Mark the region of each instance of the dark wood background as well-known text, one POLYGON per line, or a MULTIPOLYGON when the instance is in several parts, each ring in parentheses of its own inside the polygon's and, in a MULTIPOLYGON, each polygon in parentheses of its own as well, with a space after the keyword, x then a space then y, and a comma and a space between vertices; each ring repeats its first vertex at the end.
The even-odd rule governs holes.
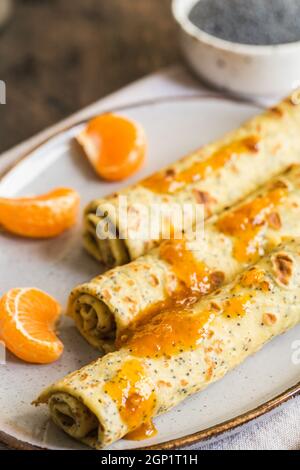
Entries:
POLYGON ((134 80, 178 60, 178 51, 175 25, 171 15, 170 0, 15 0, 14 14, 9 22, 0 32, 0 78, 7 83, 7 105, 0 105, 0 152, 8 148, 63 118, 73 112, 134 80))

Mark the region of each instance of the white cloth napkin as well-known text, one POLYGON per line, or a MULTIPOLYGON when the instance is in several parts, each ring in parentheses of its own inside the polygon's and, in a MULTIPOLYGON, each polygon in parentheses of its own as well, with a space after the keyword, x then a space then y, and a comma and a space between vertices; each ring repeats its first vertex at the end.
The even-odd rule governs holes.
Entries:
MULTIPOLYGON (((32 146, 41 142, 55 130, 78 120, 123 104, 134 103, 159 97, 184 96, 212 92, 196 80, 181 66, 173 66, 136 82, 82 110, 64 121, 52 127, 5 153, 0 158, 0 172, 17 159, 32 146)), ((188 448, 194 450, 198 449, 205 450, 245 450, 249 449, 258 450, 300 450, 300 395, 276 410, 271 414, 265 416, 258 421, 253 422, 239 429, 239 432, 230 435, 226 435, 216 440, 203 444, 197 444, 188 448)), ((259 100, 262 104, 269 104, 269 99, 259 100)))

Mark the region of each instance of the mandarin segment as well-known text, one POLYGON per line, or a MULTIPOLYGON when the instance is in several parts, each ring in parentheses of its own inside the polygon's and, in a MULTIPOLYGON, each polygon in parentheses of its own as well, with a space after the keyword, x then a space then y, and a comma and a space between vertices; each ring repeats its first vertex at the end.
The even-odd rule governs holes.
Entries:
POLYGON ((55 299, 42 291, 34 288, 14 288, 4 295, 0 301, 0 336, 6 346, 14 355, 23 360, 30 363, 46 364, 54 362, 59 358, 63 351, 63 345, 56 335, 54 331, 55 326, 61 314, 61 307, 55 299))
POLYGON ((113 114, 103 114, 91 120, 86 127, 77 137, 77 141, 82 147, 87 157, 97 174, 102 178, 109 181, 119 181, 128 178, 140 169, 144 161, 147 147, 145 134, 143 129, 139 124, 124 117, 113 114))
POLYGON ((21 236, 32 238, 51 238, 59 235, 66 230, 72 227, 76 222, 79 210, 80 198, 79 194, 72 189, 66 188, 58 188, 46 194, 34 197, 14 198, 10 199, 6 198, 0 198, 0 224, 3 228, 12 233, 21 236))

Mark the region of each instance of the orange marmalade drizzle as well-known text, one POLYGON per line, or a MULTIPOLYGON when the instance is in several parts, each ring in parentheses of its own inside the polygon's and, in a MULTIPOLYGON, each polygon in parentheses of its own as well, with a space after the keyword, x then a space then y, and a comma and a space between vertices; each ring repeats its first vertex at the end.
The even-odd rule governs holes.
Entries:
MULTIPOLYGON (((158 314, 145 323, 138 325, 135 329, 129 330, 123 335, 119 339, 117 347, 126 347, 134 355, 138 357, 157 358, 165 356, 172 357, 185 351, 191 350, 195 350, 201 342, 206 336, 209 325, 214 320, 216 313, 216 309, 204 310, 197 314, 193 313, 190 306, 186 307, 175 307, 158 314)), ((232 291, 233 295, 230 299, 225 300, 219 305, 215 304, 219 307, 218 315, 221 314, 231 319, 246 316, 251 300, 250 294, 245 294, 237 295, 238 289, 232 291)))
POLYGON ((210 172, 219 170, 225 166, 225 164, 233 160, 240 155, 250 152, 255 153, 259 152, 259 140, 257 136, 249 136, 224 145, 207 158, 194 164, 189 168, 176 173, 176 170, 169 169, 155 174, 144 180, 141 184, 148 189, 154 192, 162 194, 162 193, 171 194, 181 190, 185 185, 205 179, 210 172))
POLYGON ((126 440, 130 440, 139 441, 147 439, 149 439, 155 436, 158 432, 155 426, 152 421, 150 421, 141 425, 140 427, 133 431, 127 434, 125 437, 126 440))
POLYGON ((170 264, 174 273, 179 280, 183 283, 186 288, 194 293, 203 294, 207 293, 211 288, 210 270, 208 268, 205 264, 195 259, 193 252, 188 249, 185 239, 173 240, 167 240, 162 243, 159 250, 160 258, 170 264))
POLYGON ((253 267, 244 273, 243 273, 240 279, 240 283, 241 287, 255 287, 259 288, 263 291, 266 292, 270 290, 270 286, 269 282, 265 279, 265 271, 261 269, 255 268, 257 267, 253 267))
POLYGON ((282 201, 287 194, 287 188, 276 188, 271 190, 267 194, 256 199, 229 213, 220 219, 216 225, 219 230, 225 234, 236 238, 234 245, 233 254, 236 259, 241 262, 255 262, 264 252, 264 241, 260 235, 265 227, 270 227, 275 228, 269 218, 272 212, 282 201))
POLYGON ((232 318, 243 317, 247 313, 251 297, 247 294, 239 296, 237 296, 227 300, 224 302, 222 311, 223 315, 229 318, 234 319, 232 318))
MULTIPOLYGON (((143 310, 138 316, 133 324, 129 326, 129 330, 134 329, 139 325, 146 323, 151 318, 162 311, 186 308, 198 301, 201 296, 210 292, 219 287, 224 281, 224 273, 216 271, 212 271, 203 263, 195 259, 193 252, 188 250, 185 240, 182 239, 178 240, 166 240, 160 246, 160 258, 170 264, 172 270, 179 282, 177 289, 173 292, 166 292, 166 299, 158 302, 143 310)), ((122 335, 127 333, 127 330, 122 332, 122 335)))
POLYGON ((122 335, 119 341, 118 347, 126 346, 134 356, 141 357, 158 358, 164 356, 172 357, 173 356, 187 350, 194 350, 205 335, 206 327, 213 316, 210 312, 203 312, 199 315, 194 315, 188 313, 188 309, 174 308, 163 312, 150 319, 148 322, 137 326, 135 329, 128 331, 126 335, 122 335))
POLYGON ((106 383, 103 390, 111 397, 118 407, 121 418, 124 423, 128 428, 130 432, 138 429, 146 423, 149 423, 155 412, 156 401, 156 397, 155 393, 148 382, 146 372, 138 359, 131 359, 124 363, 113 379, 106 383))

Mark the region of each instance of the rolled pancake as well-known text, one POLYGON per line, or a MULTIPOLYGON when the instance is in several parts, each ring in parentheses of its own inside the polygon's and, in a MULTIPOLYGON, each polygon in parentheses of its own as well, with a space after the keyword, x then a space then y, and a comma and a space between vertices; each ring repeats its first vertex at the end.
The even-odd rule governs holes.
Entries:
MULTIPOLYGON (((291 164, 300 162, 300 105, 290 97, 261 115, 252 119, 237 130, 229 133, 217 142, 208 145, 139 183, 109 197, 91 202, 86 209, 84 219, 84 245, 88 252, 98 260, 111 267, 124 264, 147 253, 160 242, 165 223, 161 223, 157 234, 141 233, 146 223, 144 209, 158 205, 177 205, 180 211, 187 204, 192 207, 203 203, 206 218, 215 214, 236 203, 273 177, 286 169, 291 164), (128 217, 121 216, 118 210, 121 195, 126 197, 128 217)), ((186 227, 195 223, 196 212, 186 215, 186 227)), ((181 229, 177 220, 172 222, 175 230, 181 229)))
POLYGON ((135 430, 138 437, 143 436, 142 430, 153 417, 165 412, 191 395, 201 390, 222 377, 273 338, 299 323, 300 319, 300 240, 287 242, 243 273, 231 283, 194 304, 168 309, 154 317, 122 339, 121 350, 109 354, 93 363, 57 382, 42 393, 36 404, 48 403, 51 415, 55 422, 71 436, 97 449, 105 447, 135 430))
POLYGON ((181 303, 185 298, 198 297, 213 291, 221 285, 232 280, 241 271, 288 238, 300 236, 300 166, 296 165, 280 176, 273 179, 264 187, 250 196, 240 204, 209 220, 206 224, 203 238, 164 241, 160 246, 144 256, 124 266, 115 268, 72 291, 69 302, 68 313, 75 321, 77 328, 90 344, 107 352, 113 350, 116 337, 133 325, 167 307, 169 301, 181 303))

